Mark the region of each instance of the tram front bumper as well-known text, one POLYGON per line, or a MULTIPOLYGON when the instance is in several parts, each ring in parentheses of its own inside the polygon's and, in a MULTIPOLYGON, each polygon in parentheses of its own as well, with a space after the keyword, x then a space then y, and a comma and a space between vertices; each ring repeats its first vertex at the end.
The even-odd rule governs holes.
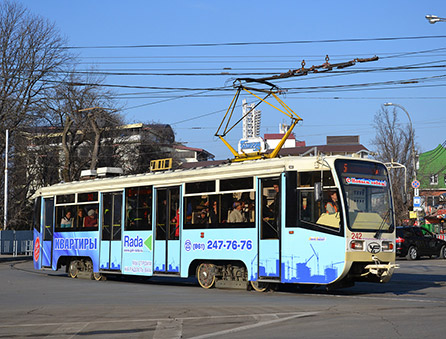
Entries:
POLYGON ((375 275, 379 278, 380 282, 384 283, 390 281, 391 277, 392 276, 395 269, 399 268, 399 265, 394 263, 390 263, 386 264, 374 263, 376 264, 370 264, 366 266, 365 265, 365 269, 369 271, 365 275, 371 274, 375 275))

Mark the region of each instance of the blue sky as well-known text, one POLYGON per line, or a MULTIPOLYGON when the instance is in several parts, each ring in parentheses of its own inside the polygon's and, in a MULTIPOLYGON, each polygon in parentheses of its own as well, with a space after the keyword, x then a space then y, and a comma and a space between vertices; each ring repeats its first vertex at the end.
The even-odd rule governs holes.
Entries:
MULTIPOLYGON (((411 116, 417 137, 416 141, 421 151, 428 151, 446 140, 445 79, 446 69, 446 38, 418 38, 429 36, 446 36, 446 23, 429 24, 425 18, 426 13, 446 17, 446 4, 445 0, 431 1, 374 1, 369 2, 347 1, 152 1, 80 0, 72 1, 36 0, 17 0, 31 11, 52 21, 72 47, 86 47, 123 46, 123 48, 81 48, 75 50, 79 57, 79 71, 92 67, 107 74, 104 84, 173 88, 160 90, 118 87, 114 89, 122 105, 128 122, 156 122, 172 124, 178 140, 191 147, 203 148, 223 159, 231 156, 228 150, 214 135, 235 91, 231 89, 232 80, 242 74, 250 73, 267 74, 280 73, 301 67, 301 62, 304 58, 307 66, 323 64, 326 54, 332 63, 377 55, 381 59, 376 62, 356 65, 346 70, 363 72, 353 73, 349 72, 320 75, 312 74, 275 83, 280 87, 290 89, 282 99, 304 120, 294 130, 296 137, 310 145, 324 144, 328 135, 360 135, 360 142, 373 151, 371 140, 375 135, 372 125, 374 116, 384 102, 393 102, 404 106, 411 116), (307 41, 308 43, 260 44, 195 47, 189 45, 196 44, 286 42, 307 41), (317 42, 323 40, 391 38, 418 37, 413 39, 380 41, 374 40, 355 42, 317 42), (226 91, 210 92, 203 89, 226 87, 226 91), (345 86, 325 89, 320 86, 345 86), (229 76, 220 72, 233 72, 229 76), (169 47, 152 47, 161 44, 169 47), (150 45, 146 47, 124 47, 150 45)), ((262 133, 276 133, 280 122, 289 122, 288 118, 262 104, 262 133)), ((241 126, 226 137, 234 147, 241 136, 241 126)), ((404 128, 408 118, 399 110, 404 128)))

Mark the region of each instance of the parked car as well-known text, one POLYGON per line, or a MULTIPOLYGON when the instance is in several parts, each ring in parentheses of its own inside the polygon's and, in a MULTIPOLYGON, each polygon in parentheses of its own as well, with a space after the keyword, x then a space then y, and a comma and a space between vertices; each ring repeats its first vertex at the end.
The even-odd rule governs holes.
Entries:
POLYGON ((396 254, 401 257, 405 257, 409 260, 415 260, 422 256, 438 257, 444 259, 446 258, 446 241, 436 238, 434 234, 421 227, 407 226, 397 227, 396 234, 396 254))

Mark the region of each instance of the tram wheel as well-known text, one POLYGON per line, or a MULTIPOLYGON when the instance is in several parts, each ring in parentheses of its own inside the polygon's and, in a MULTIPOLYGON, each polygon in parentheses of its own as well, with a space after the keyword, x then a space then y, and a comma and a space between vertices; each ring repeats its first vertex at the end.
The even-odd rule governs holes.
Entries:
POLYGON ((206 263, 202 263, 198 266, 197 271, 197 276, 200 286, 206 289, 212 288, 215 282, 215 266, 214 264, 206 263))
POLYGON ((105 277, 101 274, 97 272, 93 272, 92 275, 92 280, 100 281, 105 280, 105 277))
POLYGON ((77 278, 79 272, 78 265, 78 261, 76 260, 74 260, 70 262, 68 270, 68 273, 71 278, 77 278))
POLYGON ((260 292, 265 292, 269 287, 269 283, 265 282, 254 281, 250 281, 251 286, 255 291, 260 292))

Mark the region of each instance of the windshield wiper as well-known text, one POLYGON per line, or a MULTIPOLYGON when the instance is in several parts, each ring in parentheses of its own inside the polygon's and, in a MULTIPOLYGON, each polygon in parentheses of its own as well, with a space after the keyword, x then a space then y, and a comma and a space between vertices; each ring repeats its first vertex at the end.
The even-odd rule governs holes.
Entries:
POLYGON ((390 207, 383 219, 380 225, 380 226, 374 236, 376 239, 380 239, 381 236, 383 232, 383 228, 386 223, 386 221, 389 217, 389 226, 390 226, 390 217, 392 209, 390 207))

